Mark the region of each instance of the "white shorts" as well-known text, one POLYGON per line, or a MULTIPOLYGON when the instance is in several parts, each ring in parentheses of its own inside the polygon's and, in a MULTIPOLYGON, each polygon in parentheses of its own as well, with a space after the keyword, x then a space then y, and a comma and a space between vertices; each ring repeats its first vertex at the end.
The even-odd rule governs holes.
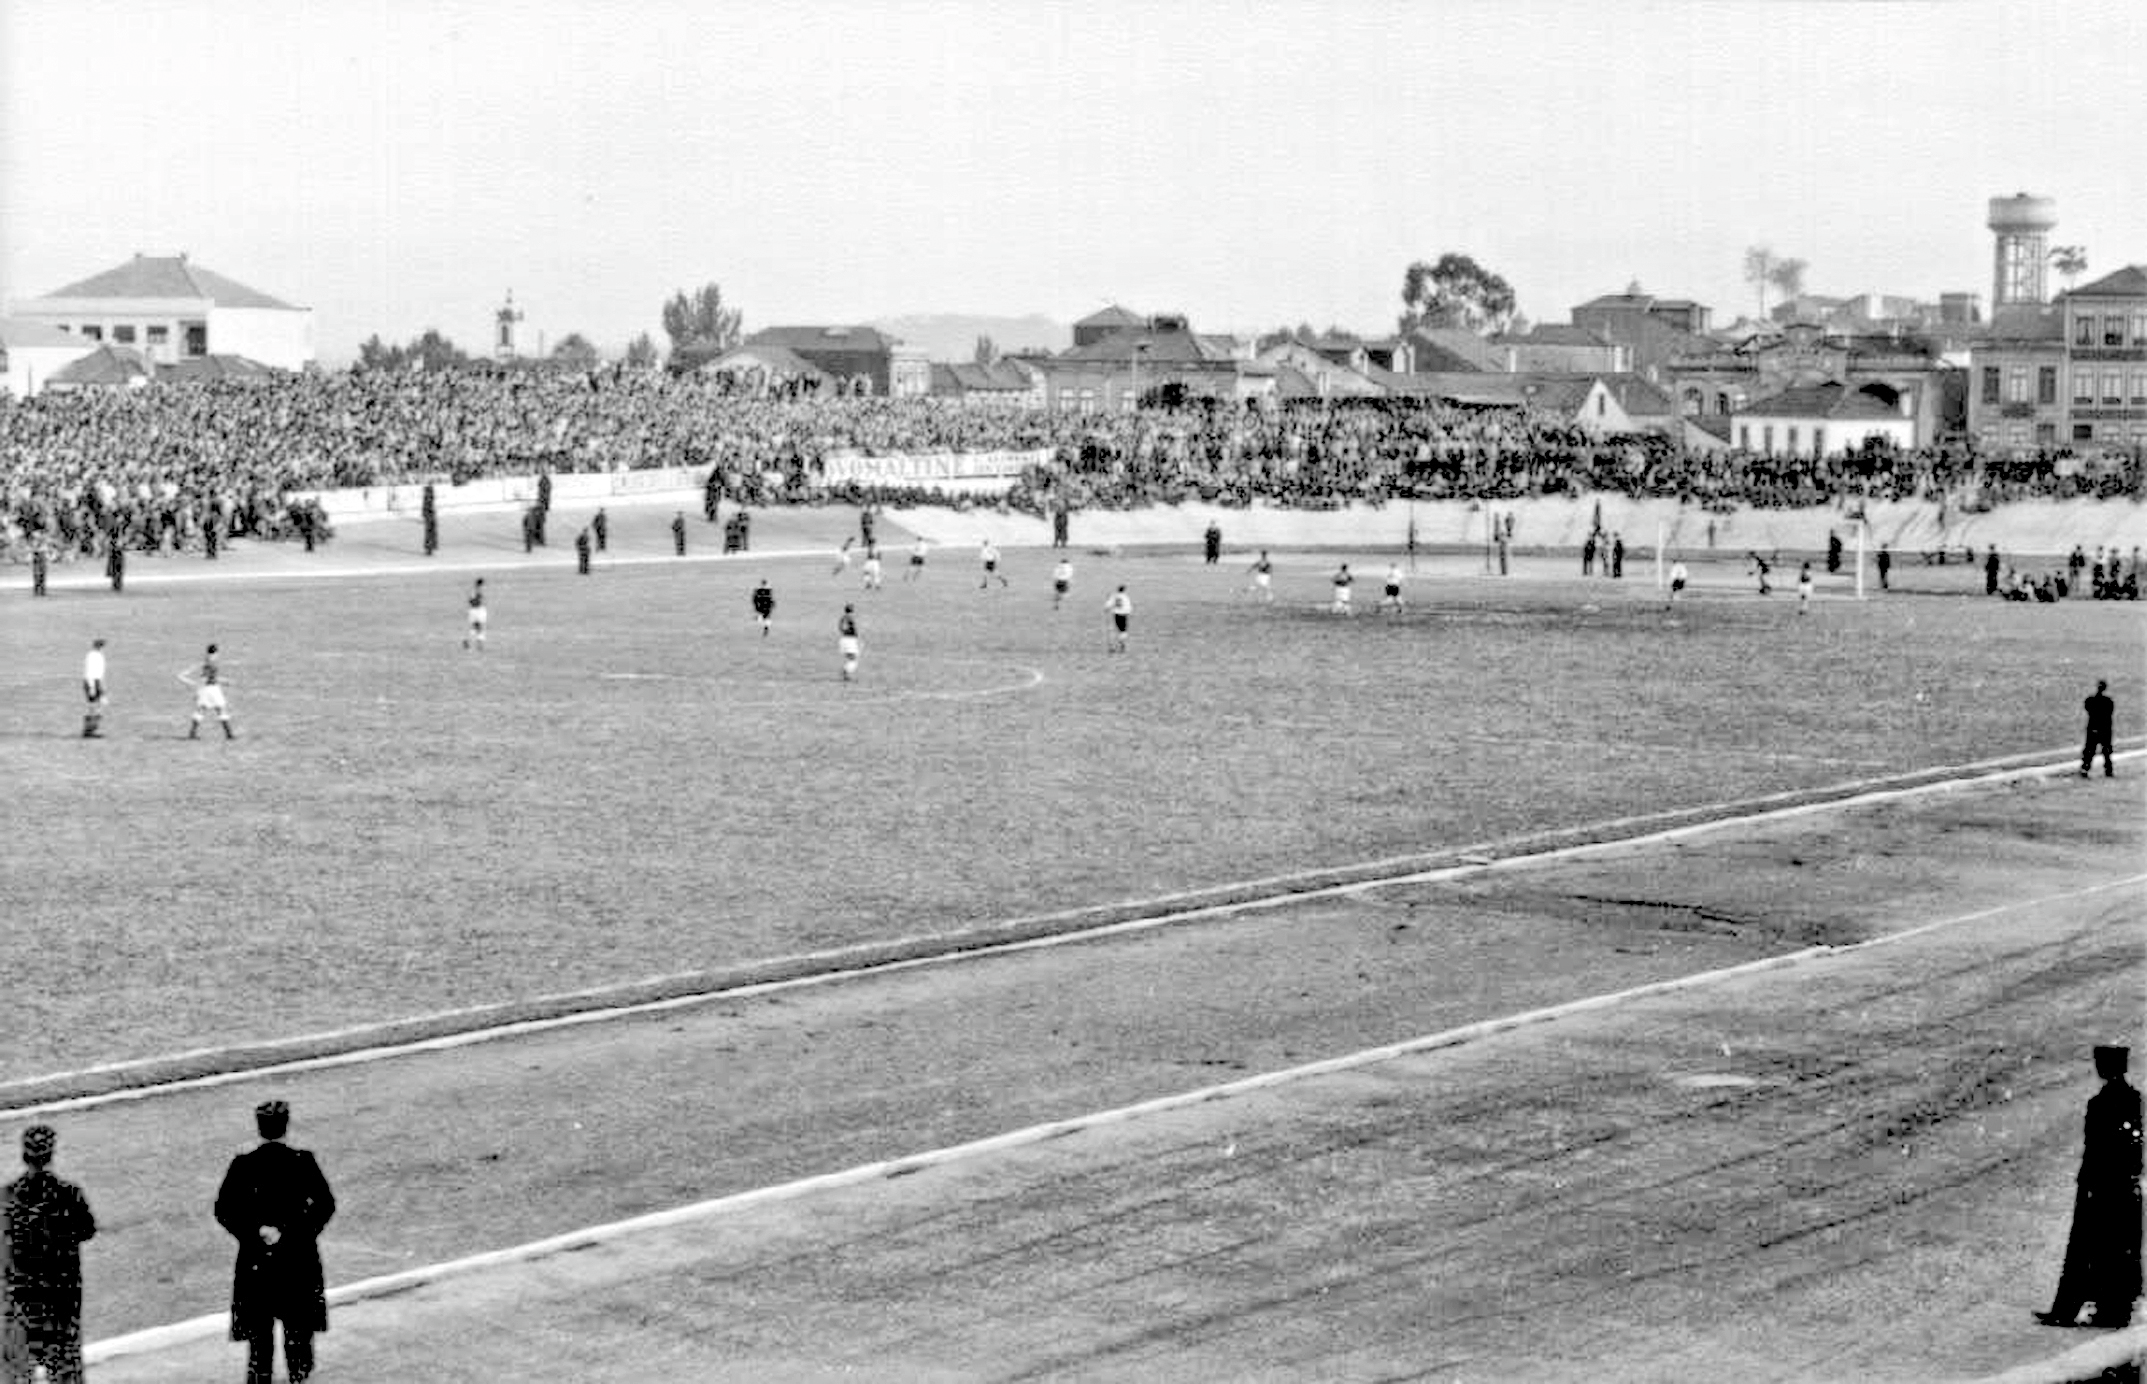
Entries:
POLYGON ((227 708, 223 688, 216 683, 198 688, 196 698, 196 710, 221 712, 227 708))
POLYGON ((840 652, 846 658, 857 658, 860 652, 860 642, 857 636, 842 636, 839 641, 840 652))
POLYGON ((1259 588, 1266 589, 1271 587, 1271 572, 1256 572, 1253 576, 1253 584, 1259 588))
POLYGON ((487 613, 484 607, 475 607, 470 610, 468 619, 469 627, 474 630, 483 630, 487 620, 487 613))
POLYGON ((1338 606, 1348 606, 1351 602, 1353 590, 1349 587, 1335 587, 1334 592, 1334 603, 1338 606))

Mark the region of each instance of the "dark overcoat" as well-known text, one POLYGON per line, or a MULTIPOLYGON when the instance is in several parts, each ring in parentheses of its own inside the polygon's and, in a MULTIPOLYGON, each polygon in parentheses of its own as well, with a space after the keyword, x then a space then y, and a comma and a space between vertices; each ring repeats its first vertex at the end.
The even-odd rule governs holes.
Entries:
POLYGON ((270 1140, 232 1160, 215 1202, 215 1219, 238 1243, 231 1306, 231 1337, 240 1341, 260 1334, 280 1319, 287 1333, 310 1334, 328 1330, 324 1275, 317 1240, 337 1209, 332 1192, 312 1153, 270 1140), (264 1245, 258 1232, 261 1226, 274 1226, 281 1236, 275 1247, 264 1245))
POLYGON ((80 1245, 95 1234, 96 1224, 80 1189, 43 1169, 34 1169, 0 1190, 0 1286, 10 1339, 25 1328, 39 1337, 79 1329, 82 1296, 80 1245))

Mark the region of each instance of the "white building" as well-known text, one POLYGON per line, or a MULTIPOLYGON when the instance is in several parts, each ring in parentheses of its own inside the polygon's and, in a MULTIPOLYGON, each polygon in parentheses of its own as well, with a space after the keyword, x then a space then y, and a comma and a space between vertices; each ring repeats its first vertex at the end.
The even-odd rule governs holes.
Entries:
POLYGON ((19 398, 37 394, 54 373, 95 349, 95 344, 42 322, 13 317, 0 319, 0 389, 19 398))
POLYGON ((190 262, 184 254, 168 257, 136 255, 132 260, 47 295, 14 304, 15 317, 44 324, 86 340, 132 347, 160 366, 214 354, 238 356, 278 368, 299 370, 315 360, 313 310, 291 305, 190 262))
POLYGON ((1905 451, 1916 446, 1916 420, 1899 405, 1837 382, 1794 387, 1740 409, 1733 415, 1733 444, 1740 450, 1766 454, 1825 456, 1857 451, 1872 439, 1882 439, 1905 451))

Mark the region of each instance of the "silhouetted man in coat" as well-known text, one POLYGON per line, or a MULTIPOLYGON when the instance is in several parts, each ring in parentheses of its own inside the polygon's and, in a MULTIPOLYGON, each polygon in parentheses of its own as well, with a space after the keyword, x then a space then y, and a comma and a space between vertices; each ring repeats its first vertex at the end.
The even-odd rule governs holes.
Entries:
POLYGON ((293 1384, 310 1377, 314 1364, 312 1337, 328 1329, 324 1276, 317 1241, 336 1210, 335 1200, 313 1154, 284 1144, 290 1111, 283 1101, 269 1101, 256 1108, 255 1117, 262 1144, 232 1160, 216 1198, 214 1218, 237 1242, 231 1312, 231 1339, 247 1343, 247 1384, 269 1384, 273 1377, 275 1325, 283 1323, 285 1359, 293 1384))
POLYGON ((2107 681, 2098 680, 2095 692, 2083 701, 2086 714, 2085 740, 2079 773, 2081 777, 2089 777, 2092 762, 2099 747, 2103 760, 2105 776, 2114 776, 2112 757, 2112 744, 2114 728, 2114 701, 2107 694, 2107 681))
POLYGON ((50 1384, 79 1384, 83 1377, 81 1330, 82 1283, 80 1245, 95 1235, 96 1223, 78 1187, 48 1172, 57 1141, 53 1129, 36 1124, 23 1132, 22 1153, 27 1172, 0 1190, 0 1330, 0 1349, 7 1381, 28 1381, 41 1365, 50 1384))
POLYGON ((2072 1224, 2059 1284, 2051 1310, 2035 1315, 2045 1325, 2070 1326, 2083 1303, 2092 1301, 2097 1309, 2088 1326, 2126 1327, 2141 1287, 2142 1174, 2142 1102, 2140 1092, 2124 1079, 2130 1053, 2125 1047, 2097 1046, 2094 1050, 2095 1069, 2105 1084, 2088 1102, 2072 1224))

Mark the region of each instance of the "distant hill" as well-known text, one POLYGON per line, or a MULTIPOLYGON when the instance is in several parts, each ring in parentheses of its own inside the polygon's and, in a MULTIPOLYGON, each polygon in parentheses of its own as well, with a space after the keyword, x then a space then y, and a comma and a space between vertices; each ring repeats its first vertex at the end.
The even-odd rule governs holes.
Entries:
POLYGON ((929 360, 940 362, 967 362, 972 360, 978 336, 989 336, 1002 353, 1040 349, 1056 352, 1072 345, 1072 327, 1038 314, 1018 317, 948 314, 921 314, 877 319, 870 324, 900 339, 904 344, 921 349, 929 360))

